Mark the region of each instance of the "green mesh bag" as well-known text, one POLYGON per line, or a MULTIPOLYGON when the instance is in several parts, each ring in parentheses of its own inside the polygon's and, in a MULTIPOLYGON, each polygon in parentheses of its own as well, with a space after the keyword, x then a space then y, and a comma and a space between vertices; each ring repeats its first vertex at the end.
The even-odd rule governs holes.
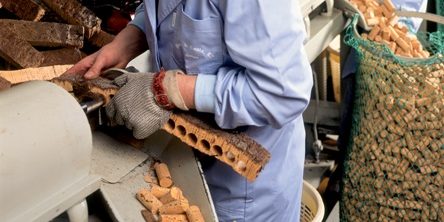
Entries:
POLYGON ((359 57, 359 67, 356 76, 356 86, 353 116, 353 126, 344 164, 340 217, 342 221, 444 221, 444 65, 443 48, 444 36, 443 32, 429 33, 418 33, 417 37, 432 56, 426 59, 407 58, 396 56, 384 45, 362 39, 356 31, 357 16, 347 28, 344 42, 357 50, 359 57))

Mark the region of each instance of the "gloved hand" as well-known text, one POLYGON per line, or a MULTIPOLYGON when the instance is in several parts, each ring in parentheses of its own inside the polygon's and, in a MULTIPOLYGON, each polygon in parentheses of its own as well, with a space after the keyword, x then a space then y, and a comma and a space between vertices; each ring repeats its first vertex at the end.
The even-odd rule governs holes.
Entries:
POLYGON ((153 82, 155 73, 127 73, 117 77, 113 82, 121 88, 106 107, 106 112, 110 120, 120 125, 125 125, 128 129, 133 130, 134 137, 138 139, 143 139, 149 136, 162 127, 168 120, 171 113, 172 112, 158 106, 154 98, 153 89, 153 82))

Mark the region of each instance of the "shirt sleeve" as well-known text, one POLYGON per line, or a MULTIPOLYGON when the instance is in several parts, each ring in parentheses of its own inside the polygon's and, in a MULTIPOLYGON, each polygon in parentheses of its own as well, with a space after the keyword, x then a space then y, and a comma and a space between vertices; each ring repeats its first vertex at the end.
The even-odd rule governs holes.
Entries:
POLYGON ((146 33, 145 24, 146 18, 145 14, 145 10, 144 3, 141 3, 136 9, 134 18, 129 24, 129 25, 133 25, 137 27, 142 31, 145 33, 146 33))
MULTIPOLYGON (((397 7, 397 10, 408 11, 410 11, 425 12, 427 8, 427 0, 393 0, 394 5, 397 7)), ((422 22, 422 18, 406 18, 404 17, 399 20, 409 26, 414 31, 418 31, 420 26, 422 22)))
POLYGON ((215 77, 203 75, 198 76, 196 86, 196 106, 198 111, 206 111, 215 113, 215 120, 221 128, 232 128, 249 125, 258 126, 271 125, 275 128, 279 128, 301 115, 308 104, 312 86, 312 74, 310 65, 304 49, 303 42, 306 36, 298 1, 278 0, 278 2, 265 0, 251 1, 227 0, 225 6, 221 7, 224 20, 224 39, 230 57, 236 65, 224 66, 219 69, 215 77), (215 87, 209 91, 208 87, 215 87))

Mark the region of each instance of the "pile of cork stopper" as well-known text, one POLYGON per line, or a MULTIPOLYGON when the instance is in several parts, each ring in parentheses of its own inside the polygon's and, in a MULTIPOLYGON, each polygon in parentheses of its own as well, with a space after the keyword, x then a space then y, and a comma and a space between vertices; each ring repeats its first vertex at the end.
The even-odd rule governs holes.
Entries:
POLYGON ((431 54, 426 50, 425 50, 415 34, 409 33, 408 27, 399 22, 399 18, 395 13, 395 7, 391 0, 383 0, 381 4, 375 0, 350 0, 350 4, 359 10, 364 16, 364 18, 368 26, 372 27, 369 33, 360 34, 362 38, 384 44, 396 55, 413 58, 428 58, 431 54))
POLYGON ((205 221, 199 207, 195 205, 191 205, 179 187, 175 186, 170 173, 168 167, 165 163, 156 162, 153 166, 156 175, 155 179, 149 174, 144 177, 145 181, 152 186, 149 188, 142 188, 137 192, 136 197, 145 208, 141 213, 146 222, 152 222, 198 222, 203 222, 205 221))

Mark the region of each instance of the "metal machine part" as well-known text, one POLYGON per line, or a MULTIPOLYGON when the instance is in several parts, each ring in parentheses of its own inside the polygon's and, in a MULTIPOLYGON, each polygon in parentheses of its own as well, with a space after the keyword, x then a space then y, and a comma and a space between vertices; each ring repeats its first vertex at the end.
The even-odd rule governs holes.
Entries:
POLYGON ((100 178, 89 174, 90 168, 92 145, 92 135, 86 116, 75 99, 63 89, 51 83, 43 81, 31 81, 0 92, 0 221, 48 221, 67 210, 71 221, 86 221, 88 215, 84 200, 90 194, 100 188, 100 178))
POLYGON ((301 0, 300 3, 301 12, 304 20, 305 27, 307 34, 307 38, 304 44, 309 61, 312 62, 326 49, 332 40, 344 30, 346 22, 342 12, 334 7, 334 0, 301 0))
POLYGON ((310 38, 312 33, 311 32, 311 20, 310 16, 313 17, 318 15, 319 14, 326 16, 332 16, 333 12, 333 6, 334 1, 332 0, 300 0, 300 7, 304 22, 308 38, 310 38))
POLYGON ((87 114, 88 114, 98 109, 104 105, 104 101, 101 99, 99 98, 95 100, 92 100, 80 102, 80 105, 83 111, 87 114))

